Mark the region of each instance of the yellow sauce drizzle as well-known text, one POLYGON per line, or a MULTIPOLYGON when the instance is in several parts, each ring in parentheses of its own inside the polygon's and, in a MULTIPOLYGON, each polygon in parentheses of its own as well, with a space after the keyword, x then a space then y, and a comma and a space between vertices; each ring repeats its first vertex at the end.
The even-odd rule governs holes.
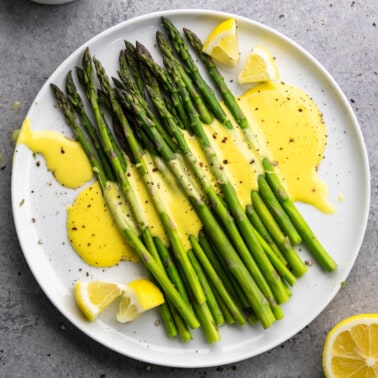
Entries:
POLYGON ((324 149, 326 144, 326 130, 319 109, 311 98, 299 89, 282 83, 276 84, 269 82, 254 87, 242 96, 240 102, 250 122, 262 131, 264 140, 257 141, 261 156, 272 156, 278 167, 287 189, 293 200, 303 202, 311 205, 326 213, 331 213, 335 210, 328 200, 328 191, 326 185, 319 177, 317 173, 318 166, 323 158, 324 149))
POLYGON ((42 154, 45 160, 48 170, 52 172, 57 181, 66 187, 76 189, 93 178, 93 172, 90 163, 79 143, 66 137, 61 133, 53 131, 32 131, 30 127, 30 121, 26 118, 23 123, 17 140, 17 144, 24 144, 33 152, 42 154))

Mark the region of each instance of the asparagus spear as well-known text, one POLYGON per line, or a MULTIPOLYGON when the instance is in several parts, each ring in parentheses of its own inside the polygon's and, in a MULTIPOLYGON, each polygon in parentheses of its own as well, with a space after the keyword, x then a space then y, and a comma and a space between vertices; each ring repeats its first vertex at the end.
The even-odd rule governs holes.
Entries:
POLYGON ((125 61, 126 63, 131 72, 137 87, 140 93, 143 97, 145 97, 144 92, 144 85, 142 76, 139 68, 139 64, 137 56, 136 47, 130 42, 126 40, 124 41, 125 47, 124 53, 125 61))
POLYGON ((174 85, 164 69, 157 64, 152 58, 148 50, 141 43, 137 42, 136 47, 137 54, 139 61, 150 69, 154 74, 157 78, 161 84, 169 94, 171 98, 173 106, 175 107, 182 123, 185 128, 188 129, 190 128, 190 124, 185 110, 182 103, 178 90, 174 85))
POLYGON ((98 134, 96 130, 92 124, 84 108, 84 104, 82 99, 76 88, 76 86, 73 80, 72 71, 70 70, 66 77, 66 89, 67 97, 75 109, 80 119, 83 126, 93 142, 94 146, 96 150, 100 161, 104 169, 106 174, 110 179, 114 180, 115 176, 113 170, 112 170, 107 157, 104 152, 98 134))
POLYGON ((265 171, 265 176, 268 183, 277 198, 287 213, 302 237, 304 242, 321 266, 327 271, 331 272, 336 269, 337 265, 333 258, 328 253, 314 234, 311 229, 294 204, 275 172, 273 164, 266 158, 262 160, 265 171))
POLYGON ((192 244, 194 254, 198 259, 200 261, 201 265, 206 272, 213 285, 215 291, 217 291, 219 295, 223 300, 231 314, 232 318, 236 320, 241 325, 245 325, 245 319, 226 288, 223 281, 212 264, 209 260, 207 255, 205 254, 198 241, 192 234, 189 238, 192 244))
POLYGON ((253 208, 252 204, 248 204, 246 207, 246 212, 247 216, 255 228, 268 244, 273 252, 277 255, 284 264, 287 265, 287 262, 282 253, 273 239, 264 223, 253 208))
POLYGON ((214 323, 218 327, 224 324, 224 318, 222 310, 221 310, 217 300, 207 278, 205 273, 192 250, 189 250, 188 253, 189 258, 197 273, 204 290, 206 297, 206 302, 212 315, 214 323))
POLYGON ((190 327, 194 328, 198 328, 200 324, 195 316, 169 279, 165 272, 155 260, 139 238, 134 229, 134 225, 130 221, 123 211, 119 203, 119 196, 114 197, 109 189, 116 184, 108 180, 92 145, 78 123, 73 111, 63 92, 55 85, 51 83, 51 87, 60 107, 64 114, 67 122, 74 131, 93 167, 102 190, 104 198, 115 221, 119 229, 126 239, 134 249, 138 255, 141 261, 151 273, 162 288, 164 293, 171 301, 190 327))
POLYGON ((300 235, 297 231, 289 217, 286 213, 281 205, 274 195, 268 184, 265 179, 264 175, 259 175, 258 180, 259 193, 265 204, 274 218, 275 218, 281 229, 284 233, 289 239, 292 245, 296 245, 300 243, 302 239, 300 235))
POLYGON ((213 91, 208 85, 201 75, 196 64, 195 63, 190 54, 187 45, 181 36, 178 30, 168 18, 162 17, 163 24, 173 47, 183 62, 187 72, 189 74, 203 96, 207 104, 212 111, 215 117, 228 128, 232 128, 230 121, 215 95, 213 91))
MULTIPOLYGON (((212 186, 208 181, 203 173, 199 163, 195 156, 191 151, 182 133, 175 125, 170 114, 164 106, 164 102, 158 99, 158 94, 154 93, 151 88, 148 88, 148 92, 161 115, 167 122, 173 133, 177 139, 180 150, 184 155, 188 164, 198 180, 204 191, 208 197, 215 211, 222 221, 222 222, 235 245, 239 253, 250 272, 255 278, 260 288, 267 297, 272 298, 271 303, 273 307, 276 307, 275 301, 272 293, 269 287, 252 257, 239 232, 234 220, 215 191, 212 186)), ((287 296, 278 297, 279 302, 287 300, 287 296)), ((277 312, 277 316, 281 316, 279 309, 277 312)), ((171 67, 172 71, 175 68, 171 67)))
MULTIPOLYGON (((136 162, 136 165, 140 173, 142 178, 150 193, 163 224, 165 230, 168 236, 179 262, 183 265, 183 269, 192 291, 195 298, 198 303, 203 303, 206 299, 197 276, 188 258, 174 222, 165 206, 164 202, 160 197, 158 192, 154 187, 154 179, 149 171, 147 167, 148 166, 144 152, 134 135, 133 131, 128 122, 116 97, 116 94, 104 69, 99 61, 95 58, 93 59, 96 69, 98 78, 101 86, 109 98, 113 111, 121 124, 131 151, 136 162)), ((144 101, 140 96, 139 102, 144 101)))
POLYGON ((289 266, 293 269, 294 274, 298 277, 302 276, 308 269, 298 256, 295 250, 293 249, 289 239, 282 231, 262 199, 259 192, 253 190, 251 193, 252 202, 255 210, 263 221, 268 227, 270 233, 278 245, 285 258, 288 262, 289 266))
MULTIPOLYGON (((163 243, 160 238, 154 236, 154 240, 160 257, 163 265, 166 270, 168 276, 186 303, 190 304, 189 298, 182 280, 169 250, 163 243)), ((175 308, 170 304, 171 311, 181 339, 182 341, 186 342, 192 339, 192 335, 187 325, 182 318, 175 308)))
POLYGON ((285 302, 288 298, 283 287, 283 285, 269 260, 263 251, 260 244, 256 238, 252 227, 242 207, 232 184, 225 173, 216 153, 212 147, 196 112, 192 104, 184 83, 175 68, 175 65, 166 57, 165 63, 169 67, 168 70, 172 75, 177 87, 181 90, 181 94, 190 115, 191 123, 191 127, 196 136, 207 159, 209 167, 220 187, 231 212, 239 227, 244 238, 260 269, 254 263, 250 255, 242 256, 248 259, 247 266, 251 268, 250 272, 258 283, 265 294, 270 300, 278 318, 283 317, 282 313, 275 304, 276 300, 280 303, 285 302), (274 295, 270 292, 273 291, 274 295))
POLYGON ((168 41, 164 35, 164 34, 159 31, 156 34, 157 43, 163 56, 166 56, 169 60, 173 62, 187 88, 191 98, 198 112, 202 122, 206 124, 210 124, 213 120, 213 116, 208 110, 196 88, 193 84, 191 78, 187 74, 182 66, 180 61, 175 57, 174 53, 171 48, 168 41))
MULTIPOLYGON (((134 111, 134 115, 139 124, 149 136, 156 147, 156 151, 167 163, 177 178, 179 183, 182 187, 207 230, 217 248, 221 251, 231 270, 245 291, 250 303, 254 308, 259 319, 264 327, 268 327, 272 324, 274 317, 270 309, 270 305, 254 281, 237 253, 205 202, 192 184, 185 170, 172 152, 164 142, 160 135, 157 131, 155 126, 156 120, 148 118, 142 107, 135 103, 129 109, 134 111)), ((274 305, 274 297, 271 303, 274 305)))
POLYGON ((184 32, 187 38, 191 45, 198 54, 203 62, 207 68, 210 76, 221 94, 226 105, 230 111, 236 121, 241 128, 245 129, 249 127, 248 121, 244 114, 240 108, 235 97, 231 92, 225 82, 223 77, 212 60, 210 56, 202 52, 203 45, 201 41, 195 33, 184 27, 184 32))

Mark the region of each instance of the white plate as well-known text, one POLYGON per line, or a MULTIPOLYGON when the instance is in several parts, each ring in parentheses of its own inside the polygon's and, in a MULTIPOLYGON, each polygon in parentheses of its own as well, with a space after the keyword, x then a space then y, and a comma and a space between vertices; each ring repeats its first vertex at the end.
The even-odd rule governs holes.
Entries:
MULTIPOLYGON (((78 192, 61 187, 43 165, 36 167, 35 158, 25 146, 18 146, 14 156, 12 184, 12 195, 14 218, 19 238, 26 260, 41 287, 60 312, 83 332, 104 345, 120 353, 136 359, 155 364, 180 367, 199 367, 221 365, 245 359, 267 351, 288 339, 304 328, 328 305, 339 289, 353 265, 361 245, 366 225, 369 206, 369 174, 367 156, 359 126, 350 106, 336 83, 317 61, 296 44, 268 27, 236 15, 242 58, 257 43, 267 47, 275 56, 283 80, 306 91, 320 107, 328 131, 328 141, 324 159, 321 164, 319 174, 329 187, 330 199, 338 207, 335 215, 326 215, 308 206, 301 206, 302 212, 322 242, 339 264, 337 270, 331 274, 324 273, 315 263, 294 288, 291 300, 282 306, 286 317, 267 330, 262 330, 260 326, 233 327, 225 326, 221 328, 222 341, 214 345, 208 345, 199 331, 194 331, 194 340, 185 344, 175 339, 168 339, 162 326, 156 326, 157 312, 151 312, 129 325, 122 325, 114 320, 112 311, 105 312, 98 321, 91 323, 85 321, 77 309, 72 294, 73 280, 92 278, 107 280, 129 280, 141 274, 134 265, 123 263, 111 269, 96 269, 85 265, 71 248, 66 235, 66 206, 72 203, 78 192), (338 203, 339 194, 343 195, 345 201, 338 203)), ((164 15, 170 18, 178 28, 187 27, 194 31, 203 39, 218 22, 233 15, 211 11, 195 10, 179 10, 152 14, 126 21, 103 32, 78 49, 59 66, 39 92, 28 113, 33 130, 55 130, 71 135, 60 112, 56 108, 48 85, 53 82, 62 87, 66 73, 80 62, 84 47, 89 46, 92 54, 99 58, 110 73, 116 72, 118 54, 123 45, 124 39, 141 41, 155 53, 154 41, 156 29, 161 29, 160 17, 164 15)), ((236 93, 240 93, 240 89, 235 86, 231 89, 236 93)))

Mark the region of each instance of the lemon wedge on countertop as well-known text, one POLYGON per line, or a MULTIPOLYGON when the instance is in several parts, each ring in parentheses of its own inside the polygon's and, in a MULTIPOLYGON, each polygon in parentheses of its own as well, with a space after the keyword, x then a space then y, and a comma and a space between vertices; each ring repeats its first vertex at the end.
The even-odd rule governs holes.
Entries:
POLYGON ((350 317, 337 324, 327 335, 323 351, 322 359, 325 376, 331 378, 339 378, 352 377, 356 378, 363 377, 378 377, 378 314, 362 314, 350 317))

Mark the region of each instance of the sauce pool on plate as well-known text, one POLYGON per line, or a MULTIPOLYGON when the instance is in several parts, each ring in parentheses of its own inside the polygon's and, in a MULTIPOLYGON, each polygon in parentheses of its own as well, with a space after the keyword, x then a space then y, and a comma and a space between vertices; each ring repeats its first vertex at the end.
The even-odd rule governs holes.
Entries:
POLYGON ((17 140, 17 144, 25 144, 29 149, 35 153, 39 153, 43 156, 48 169, 59 183, 68 188, 76 189, 93 178, 93 173, 91 165, 82 148, 79 142, 73 140, 56 131, 32 131, 29 120, 26 118, 23 123, 17 140))

